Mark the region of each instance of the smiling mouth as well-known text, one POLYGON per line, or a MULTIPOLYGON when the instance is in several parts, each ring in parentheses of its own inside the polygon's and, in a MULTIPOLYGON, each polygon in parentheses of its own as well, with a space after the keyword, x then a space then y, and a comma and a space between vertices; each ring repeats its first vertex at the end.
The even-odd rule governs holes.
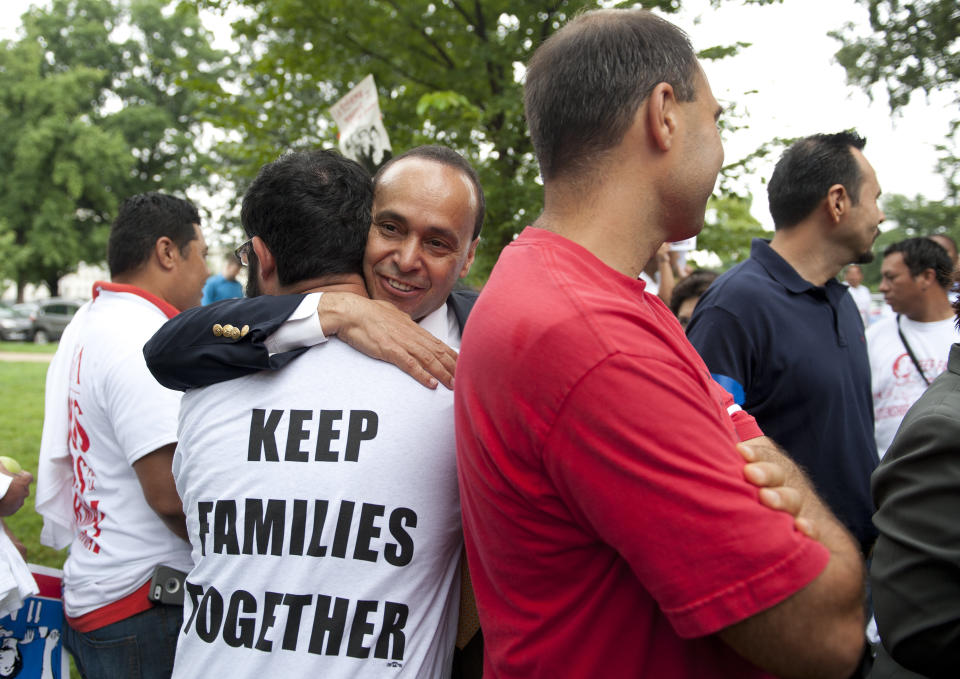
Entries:
POLYGON ((418 290, 417 286, 410 285, 394 279, 384 276, 383 279, 387 287, 398 292, 406 293, 418 290))

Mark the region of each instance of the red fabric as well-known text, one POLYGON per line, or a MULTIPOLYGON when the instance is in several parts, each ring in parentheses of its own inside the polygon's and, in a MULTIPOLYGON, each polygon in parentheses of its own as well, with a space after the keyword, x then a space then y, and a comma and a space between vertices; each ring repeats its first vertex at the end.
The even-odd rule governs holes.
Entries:
POLYGON ((102 281, 98 281, 93 284, 92 298, 96 299, 102 290, 114 292, 123 292, 133 294, 139 296, 157 306, 168 318, 172 318, 178 314, 179 310, 168 302, 138 287, 125 284, 120 284, 102 281))
POLYGON ((56 599, 61 599, 62 578, 55 576, 33 572, 32 574, 38 586, 38 596, 56 599))
POLYGON ((73 629, 82 633, 93 631, 122 620, 149 609, 155 605, 147 599, 150 584, 149 580, 132 593, 119 600, 78 617, 74 618, 65 615, 66 620, 73 629))
MULTIPOLYGON (((725 400, 669 310, 639 282, 619 274, 570 241, 537 229, 527 229, 502 255, 467 324, 457 370, 456 417, 461 498, 467 550, 485 641, 485 677, 522 679, 568 677, 755 677, 764 675, 711 634, 780 602, 816 578, 830 558, 825 548, 794 530, 792 517, 760 506, 755 488, 743 479, 743 459, 734 447, 738 437, 725 400)), ((751 433, 748 419, 742 418, 743 433, 751 433)))

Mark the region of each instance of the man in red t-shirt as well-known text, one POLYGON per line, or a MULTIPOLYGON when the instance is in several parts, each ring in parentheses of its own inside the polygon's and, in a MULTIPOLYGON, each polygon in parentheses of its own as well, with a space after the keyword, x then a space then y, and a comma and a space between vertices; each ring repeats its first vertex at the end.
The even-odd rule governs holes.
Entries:
POLYGON ((661 244, 697 234, 724 155, 715 122, 721 112, 685 35, 673 25, 642 9, 586 12, 537 49, 526 70, 525 109, 545 188, 545 211, 501 256, 465 330, 456 383, 458 463, 467 552, 486 644, 485 676, 497 678, 612 677, 846 677, 854 670, 863 646, 863 566, 856 546, 787 457, 763 447, 789 471, 803 500, 798 519, 816 525, 817 533, 798 532, 791 516, 765 508, 744 473, 728 404, 667 308, 636 279, 661 244))

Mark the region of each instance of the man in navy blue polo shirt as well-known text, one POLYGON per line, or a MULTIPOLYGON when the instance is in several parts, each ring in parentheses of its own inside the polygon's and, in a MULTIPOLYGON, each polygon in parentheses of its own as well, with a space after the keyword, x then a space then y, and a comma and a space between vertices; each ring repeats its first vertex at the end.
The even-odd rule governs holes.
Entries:
POLYGON ((870 475, 878 462, 873 430, 870 370, 862 322, 852 298, 835 278, 844 265, 873 259, 871 248, 884 216, 877 203, 880 190, 874 170, 861 152, 866 140, 852 131, 837 134, 812 136, 794 143, 779 161, 767 188, 775 228, 773 240, 754 239, 750 258, 721 276, 700 300, 688 327, 688 336, 714 376, 757 421, 765 433, 783 447, 807 470, 818 490, 867 553, 876 535, 871 519, 870 475))

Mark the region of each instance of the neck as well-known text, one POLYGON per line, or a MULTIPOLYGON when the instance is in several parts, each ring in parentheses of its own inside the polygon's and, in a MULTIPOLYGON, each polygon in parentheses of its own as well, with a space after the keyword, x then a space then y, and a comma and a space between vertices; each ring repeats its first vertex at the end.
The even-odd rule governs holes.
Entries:
POLYGON ((135 272, 130 272, 111 277, 111 282, 118 284, 134 286, 163 300, 174 307, 179 308, 172 300, 169 289, 167 285, 170 281, 158 275, 150 268, 135 272))
POLYGON ((954 312, 951 304, 945 292, 937 285, 937 290, 926 296, 919 308, 909 313, 904 314, 912 321, 924 323, 935 322, 953 318, 954 312))
POLYGON ((839 252, 833 244, 822 237, 815 225, 802 223, 794 226, 776 231, 770 244, 772 249, 791 265, 794 270, 805 280, 817 286, 824 286, 828 280, 836 277, 842 268, 850 262, 851 257, 845 253, 839 252))
POLYGON ((368 297, 362 276, 358 273, 346 273, 317 277, 298 282, 287 286, 278 287, 276 291, 269 293, 277 295, 290 294, 302 294, 316 292, 348 292, 368 297))
POLYGON ((644 197, 653 194, 637 184, 626 181, 599 183, 586 187, 560 181, 547 183, 544 196, 544 211, 533 225, 556 233, 582 246, 611 268, 635 280, 667 237, 659 213, 644 197))

